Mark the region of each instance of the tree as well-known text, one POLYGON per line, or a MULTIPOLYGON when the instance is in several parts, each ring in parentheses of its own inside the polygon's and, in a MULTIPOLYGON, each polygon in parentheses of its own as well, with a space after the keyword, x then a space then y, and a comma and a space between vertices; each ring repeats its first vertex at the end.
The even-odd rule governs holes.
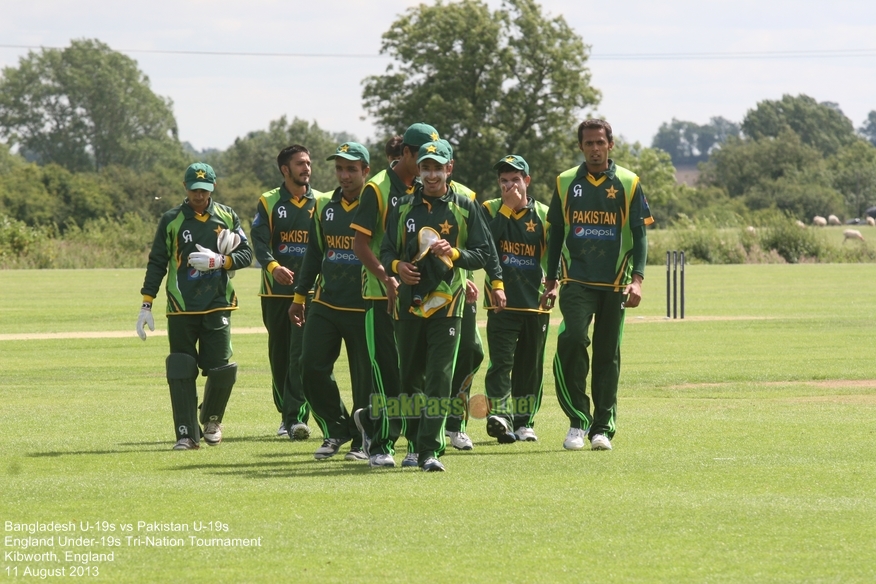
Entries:
POLYGON ((867 119, 858 131, 860 135, 869 141, 872 145, 876 146, 876 110, 869 112, 867 119))
POLYGON ((114 163, 145 170, 159 164, 180 166, 182 156, 170 100, 155 95, 150 88, 149 79, 139 70, 136 62, 97 40, 76 40, 66 49, 43 49, 39 52, 31 52, 20 60, 18 68, 6 67, 0 79, 0 136, 19 147, 22 153, 41 164, 56 163, 72 171, 96 171, 114 163))
POLYGON ((454 178, 478 191, 482 198, 496 191, 495 178, 489 168, 504 155, 513 153, 525 156, 535 174, 530 192, 544 201, 549 197, 555 175, 578 161, 575 132, 576 118, 581 111, 598 103, 600 93, 590 85, 590 73, 587 67, 588 48, 562 17, 547 18, 534 0, 507 0, 493 13, 484 1, 471 0, 449 3, 438 0, 433 6, 423 4, 409 9, 383 34, 381 52, 394 58, 384 74, 365 78, 363 96, 366 109, 376 118, 377 126, 388 135, 400 133, 413 122, 430 122, 455 148, 454 178))
POLYGON ((833 185, 844 197, 849 214, 854 217, 862 217, 866 209, 876 203, 876 147, 867 141, 859 139, 849 145, 844 147, 834 156, 827 160, 833 181, 833 185))
POLYGON ((668 153, 660 149, 642 147, 638 142, 630 144, 621 141, 615 137, 615 146, 611 153, 611 157, 614 162, 636 173, 640 178, 643 190, 651 208, 652 214, 661 225, 665 225, 672 217, 667 213, 676 199, 680 188, 675 178, 675 170, 668 153))
POLYGON ((739 125, 722 117, 713 117, 708 124, 700 125, 693 122, 674 119, 669 123, 663 123, 654 137, 652 143, 652 147, 661 149, 669 153, 675 165, 694 165, 708 159, 710 153, 732 136, 738 137, 740 133, 739 125))
POLYGON ((829 102, 819 103, 811 97, 805 95, 793 96, 785 94, 780 101, 766 100, 758 103, 756 108, 748 111, 742 124, 742 129, 745 135, 756 140, 767 137, 776 138, 783 132, 790 130, 797 134, 803 143, 828 154, 835 154, 842 146, 850 144, 857 138, 852 123, 835 104, 829 102))
MULTIPOLYGON (((318 190, 329 191, 337 186, 333 163, 326 162, 326 158, 334 152, 340 143, 353 140, 348 134, 332 134, 320 128, 316 122, 310 123, 295 117, 290 124, 284 116, 277 120, 271 121, 267 130, 259 130, 248 133, 245 137, 239 138, 223 153, 216 155, 215 160, 207 160, 214 164, 219 175, 217 185, 218 194, 222 193, 224 178, 236 175, 245 175, 249 180, 238 177, 232 182, 239 188, 244 184, 258 184, 262 191, 278 187, 283 180, 276 163, 277 156, 281 150, 294 144, 301 144, 308 148, 312 162, 311 184, 318 190)), ((255 210, 255 198, 251 204, 255 210)))

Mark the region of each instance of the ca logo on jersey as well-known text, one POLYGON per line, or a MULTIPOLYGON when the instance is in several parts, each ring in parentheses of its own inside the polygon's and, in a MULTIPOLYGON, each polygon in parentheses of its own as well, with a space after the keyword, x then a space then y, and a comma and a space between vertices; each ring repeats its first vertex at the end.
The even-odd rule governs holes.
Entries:
POLYGON ((181 424, 178 428, 178 433, 181 435, 188 435, 188 430, 186 426, 182 425, 181 424))
POLYGON ((326 220, 328 221, 332 221, 334 213, 333 214, 333 209, 330 208, 326 210, 326 220))
POLYGON ((278 208, 278 217, 281 218, 286 218, 287 216, 286 212, 286 208, 282 206, 278 208))
POLYGON ((406 222, 406 231, 409 233, 415 233, 416 231, 415 221, 413 218, 409 218, 406 222))
POLYGON ((221 321, 224 326, 228 326, 229 322, 228 318, 223 316, 221 319, 221 321))
POLYGON ((192 243, 192 240, 193 241, 191 232, 188 230, 186 230, 182 232, 183 241, 186 243, 192 243))
POLYGON ((573 196, 576 197, 581 197, 583 193, 583 190, 581 185, 580 184, 576 184, 573 188, 573 196))
POLYGON ((390 203, 392 207, 394 207, 396 206, 398 201, 398 197, 393 197, 390 199, 390 203))

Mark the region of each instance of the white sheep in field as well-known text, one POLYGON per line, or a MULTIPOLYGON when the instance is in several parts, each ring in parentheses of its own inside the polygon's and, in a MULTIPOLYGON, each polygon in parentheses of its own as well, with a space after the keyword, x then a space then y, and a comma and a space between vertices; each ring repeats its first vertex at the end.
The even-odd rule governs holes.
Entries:
POLYGON ((806 229, 806 224, 799 220, 796 220, 795 224, 800 228, 806 229))
POLYGON ((829 225, 841 225, 841 222, 837 216, 830 214, 827 219, 829 225))
POLYGON ((755 227, 751 226, 747 226, 749 227, 746 227, 746 232, 751 235, 756 235, 756 231, 755 227))
POLYGON ((812 225, 822 227, 827 225, 827 221, 824 217, 818 216, 814 216, 812 221, 812 225))
POLYGON ((858 239, 864 242, 864 238, 860 231, 851 229, 848 229, 843 232, 844 238, 843 243, 849 239, 858 239))
POLYGON ((876 219, 873 217, 868 216, 866 220, 868 225, 871 226, 876 227, 876 219))

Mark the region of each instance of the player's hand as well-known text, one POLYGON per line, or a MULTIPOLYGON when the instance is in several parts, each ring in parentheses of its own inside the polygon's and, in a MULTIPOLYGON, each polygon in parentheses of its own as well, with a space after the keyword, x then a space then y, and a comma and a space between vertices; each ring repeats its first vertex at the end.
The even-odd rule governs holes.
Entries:
MULTIPOLYGON (((220 253, 225 255, 229 255, 237 248, 241 241, 240 235, 228 229, 224 229, 220 233, 217 239, 217 248, 220 253)), ((231 270, 228 272, 229 278, 233 278, 236 274, 236 270, 231 270)))
POLYGON ((197 252, 189 254, 188 261, 188 265, 199 271, 207 272, 222 268, 225 262, 225 256, 215 252, 196 243, 197 252))
POLYGON ((144 328, 144 324, 148 326, 150 330, 154 332, 154 319, 151 310, 152 304, 148 302, 143 302, 140 310, 136 327, 136 330, 140 338, 145 341, 147 336, 144 328))
POLYGON ((407 262, 399 262, 397 268, 402 282, 410 286, 418 284, 420 280, 420 275, 418 269, 414 264, 407 262))
POLYGON ((452 252, 452 247, 448 241, 443 239, 439 239, 433 243, 430 248, 432 253, 438 257, 445 256, 450 256, 452 252))
POLYGON ((478 299, 479 295, 478 287, 474 282, 470 280, 466 280, 466 286, 465 293, 466 303, 471 304, 476 303, 478 299))
POLYGON ((495 313, 501 312, 505 308, 507 303, 506 296, 504 290, 500 289, 494 289, 491 291, 492 305, 495 307, 494 310, 495 313))
POLYGON ((633 274, 633 278, 631 283, 625 287, 624 292, 626 299, 623 305, 627 308, 636 308, 641 303, 641 291, 642 277, 638 274, 633 274))
POLYGON ((298 304, 293 302, 290 306, 288 313, 291 322, 297 326, 302 327, 305 322, 305 308, 304 304, 298 304))
POLYGON ((549 310, 553 308, 555 304, 557 296, 557 280, 545 280, 545 290, 540 299, 540 307, 544 310, 549 310))
POLYGON ((502 185, 502 200, 504 205, 515 211, 526 205, 525 204, 525 195, 520 191, 516 182, 513 182, 508 185, 502 185))
POLYGON ((387 313, 392 314, 394 305, 397 297, 398 281, 393 277, 387 277, 384 282, 387 294, 387 313))
POLYGON ((278 265, 273 270, 271 274, 275 281, 279 284, 288 286, 293 284, 294 280, 294 273, 287 268, 278 265))

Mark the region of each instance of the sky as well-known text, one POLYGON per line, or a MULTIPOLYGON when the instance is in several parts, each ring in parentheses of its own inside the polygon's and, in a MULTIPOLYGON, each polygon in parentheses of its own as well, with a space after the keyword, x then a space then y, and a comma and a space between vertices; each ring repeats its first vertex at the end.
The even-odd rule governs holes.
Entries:
MULTIPOLYGON (((382 138, 362 105, 362 79, 384 72, 390 59, 379 55, 381 37, 400 13, 420 2, 405 0, 350 0, 335 4, 313 1, 152 0, 141 3, 107 0, 0 0, 0 67, 15 67, 30 47, 65 47, 72 39, 96 38, 136 60, 157 94, 171 99, 181 138, 198 149, 225 148, 250 131, 268 128, 269 122, 283 116, 317 122, 325 131, 351 133, 361 140, 382 138), (181 51, 357 55, 361 57, 244 56, 149 53, 136 51, 181 51)), ((594 113, 610 121, 616 135, 648 146, 661 124, 675 118, 703 124, 716 115, 738 122, 760 101, 801 94, 836 103, 858 128, 876 106, 876 2, 837 0, 831 2, 791 1, 616 0, 612 2, 585 0, 541 0, 544 13, 563 17, 591 48, 591 82, 603 95, 594 113)), ((492 9, 500 6, 502 0, 487 0, 492 9)), ((428 120, 440 129, 440 121, 428 120)))

